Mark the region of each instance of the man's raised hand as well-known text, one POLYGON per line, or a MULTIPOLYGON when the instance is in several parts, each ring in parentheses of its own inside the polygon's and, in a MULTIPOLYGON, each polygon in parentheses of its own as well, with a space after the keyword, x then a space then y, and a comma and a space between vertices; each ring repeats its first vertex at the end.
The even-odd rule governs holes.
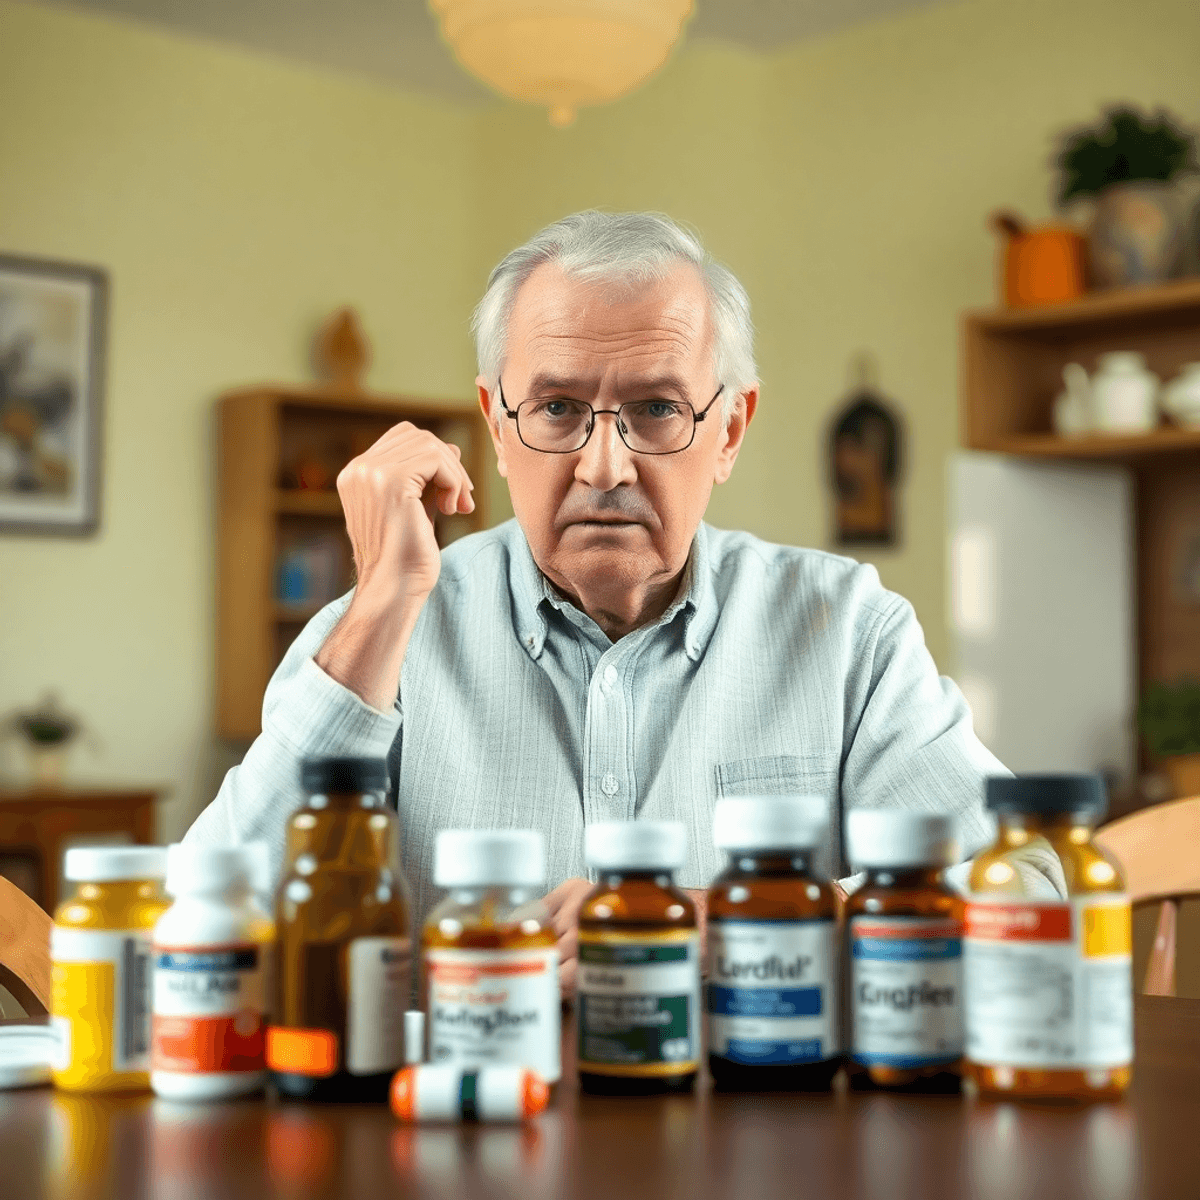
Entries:
POLYGON ((398 691, 400 667, 417 617, 440 574, 440 553, 433 524, 437 511, 447 515, 474 512, 473 485, 461 463, 460 449, 407 422, 401 422, 340 471, 337 482, 357 572, 356 591, 349 607, 314 658, 318 666, 373 707, 385 712, 393 706, 398 691))

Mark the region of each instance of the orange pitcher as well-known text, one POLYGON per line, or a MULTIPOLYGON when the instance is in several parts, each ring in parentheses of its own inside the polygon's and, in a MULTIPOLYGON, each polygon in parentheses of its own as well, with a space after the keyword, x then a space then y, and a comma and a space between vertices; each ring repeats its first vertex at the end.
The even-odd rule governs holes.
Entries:
POLYGON ((988 222, 1001 238, 1000 288, 1005 304, 1016 307, 1072 300, 1081 296, 1085 290, 1084 257, 1084 239, 1078 231, 1068 225, 1048 225, 1031 228, 1013 212, 1003 211, 992 214, 988 222))

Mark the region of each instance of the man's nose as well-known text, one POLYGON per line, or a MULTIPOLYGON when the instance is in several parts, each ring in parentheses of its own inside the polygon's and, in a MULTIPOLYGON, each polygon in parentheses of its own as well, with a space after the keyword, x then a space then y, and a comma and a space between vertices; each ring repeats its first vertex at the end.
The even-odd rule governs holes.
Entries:
POLYGON ((609 491, 622 484, 630 484, 638 480, 633 455, 622 439, 617 427, 618 415, 609 409, 595 413, 591 436, 580 453, 575 472, 576 479, 599 491, 609 491))

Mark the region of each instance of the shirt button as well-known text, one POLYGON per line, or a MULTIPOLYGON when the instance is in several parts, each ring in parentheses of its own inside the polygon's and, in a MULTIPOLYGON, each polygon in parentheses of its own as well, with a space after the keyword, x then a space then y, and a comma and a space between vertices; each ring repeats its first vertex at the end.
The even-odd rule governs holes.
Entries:
POLYGON ((608 773, 603 778, 601 784, 602 791, 609 796, 615 795, 619 788, 619 782, 614 774, 608 773))
POLYGON ((611 689, 616 683, 618 679, 618 674, 617 670, 614 666, 610 665, 606 667, 603 678, 604 685, 607 689, 611 689))

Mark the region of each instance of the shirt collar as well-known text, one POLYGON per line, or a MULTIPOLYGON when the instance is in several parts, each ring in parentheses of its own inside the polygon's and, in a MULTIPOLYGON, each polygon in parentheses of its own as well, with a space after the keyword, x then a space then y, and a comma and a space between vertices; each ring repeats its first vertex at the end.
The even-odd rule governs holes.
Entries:
MULTIPOLYGON (((510 588, 513 601, 514 626, 523 646, 535 661, 542 653, 548 629, 546 608, 552 608, 566 614, 571 605, 554 590, 535 562, 524 534, 515 521, 510 558, 510 588)), ((716 625, 719 610, 709 554, 707 526, 701 522, 694 537, 679 595, 656 623, 659 627, 669 625, 682 611, 684 626, 684 650, 691 661, 698 661, 706 649, 716 625)))

